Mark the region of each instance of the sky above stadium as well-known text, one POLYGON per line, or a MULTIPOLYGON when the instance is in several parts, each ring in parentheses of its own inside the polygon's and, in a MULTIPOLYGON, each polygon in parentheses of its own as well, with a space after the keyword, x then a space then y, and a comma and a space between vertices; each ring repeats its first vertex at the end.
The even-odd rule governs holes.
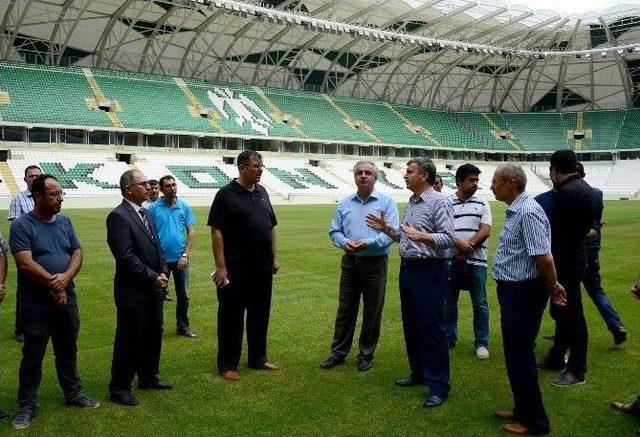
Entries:
POLYGON ((580 14, 591 11, 598 12, 616 5, 629 4, 640 5, 640 0, 564 0, 560 1, 556 0, 501 0, 505 3, 511 5, 525 5, 532 9, 548 9, 559 12, 566 13, 575 13, 580 14))

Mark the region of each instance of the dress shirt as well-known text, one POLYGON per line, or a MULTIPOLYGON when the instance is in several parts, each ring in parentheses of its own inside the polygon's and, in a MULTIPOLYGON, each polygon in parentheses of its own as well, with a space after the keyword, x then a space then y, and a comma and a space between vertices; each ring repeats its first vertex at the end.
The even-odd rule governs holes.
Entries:
POLYGON ((8 218, 9 220, 13 220, 20 217, 34 209, 34 202, 32 194, 28 188, 15 196, 10 202, 8 218))
POLYGON ((453 208, 446 195, 441 194, 430 187, 418 196, 412 195, 407 206, 403 223, 432 235, 435 243, 434 248, 425 243, 412 241, 397 227, 396 232, 400 245, 400 257, 413 259, 426 258, 449 258, 451 254, 449 249, 453 247, 455 242, 453 224, 453 208))
POLYGON ((519 282, 537 278, 541 275, 533 257, 551 253, 551 228, 545 212, 539 204, 524 191, 515 199, 507 209, 504 225, 499 237, 499 243, 494 257, 493 274, 494 279, 498 281, 506 281, 519 282))
POLYGON ((371 214, 379 217, 383 215, 385 219, 395 230, 399 225, 399 215, 397 207, 394 201, 384 194, 374 190, 366 200, 362 201, 356 193, 342 200, 339 205, 329 227, 329 235, 336 247, 343 249, 348 239, 354 242, 361 240, 366 240, 367 247, 357 252, 357 256, 378 256, 388 254, 393 240, 385 234, 370 227, 366 223, 366 215, 371 214))

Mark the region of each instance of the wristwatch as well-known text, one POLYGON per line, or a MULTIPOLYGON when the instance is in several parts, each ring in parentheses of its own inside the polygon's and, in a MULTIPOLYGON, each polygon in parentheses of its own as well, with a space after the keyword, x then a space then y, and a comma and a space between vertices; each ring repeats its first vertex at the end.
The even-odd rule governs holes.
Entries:
POLYGON ((182 254, 182 257, 188 258, 188 252, 187 254, 186 252, 182 254))

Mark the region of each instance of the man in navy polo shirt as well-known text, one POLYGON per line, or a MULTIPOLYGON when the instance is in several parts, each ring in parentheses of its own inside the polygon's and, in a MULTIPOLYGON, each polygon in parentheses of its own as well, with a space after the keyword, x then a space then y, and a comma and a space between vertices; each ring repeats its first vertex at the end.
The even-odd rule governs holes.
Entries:
POLYGON ((217 284, 218 310, 218 349, 217 364, 220 375, 227 380, 239 380, 237 370, 242 348, 245 314, 246 324, 249 367, 269 371, 278 370, 277 366, 267 360, 267 335, 270 312, 273 276, 279 269, 275 229, 277 221, 266 190, 259 184, 264 166, 261 155, 257 152, 248 150, 242 152, 237 158, 239 176, 217 192, 211 207, 208 220, 211 231, 215 270, 212 279, 217 284))
POLYGON ((188 295, 189 279, 189 255, 193 244, 195 217, 190 207, 183 201, 177 198, 177 185, 175 179, 170 175, 162 177, 159 181, 159 187, 164 195, 149 206, 149 210, 154 219, 162 249, 166 260, 170 275, 173 274, 177 302, 176 313, 177 334, 190 338, 195 338, 196 334, 190 327, 188 316, 189 299, 188 295))

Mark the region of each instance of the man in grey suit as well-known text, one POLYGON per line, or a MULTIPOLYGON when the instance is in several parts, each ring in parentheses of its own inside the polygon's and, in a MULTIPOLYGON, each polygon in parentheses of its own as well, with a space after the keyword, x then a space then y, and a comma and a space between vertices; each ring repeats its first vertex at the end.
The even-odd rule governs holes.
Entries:
POLYGON ((114 293, 117 310, 117 323, 109 388, 111 400, 116 403, 130 406, 137 405, 137 401, 131 394, 131 387, 134 376, 138 374, 138 387, 142 389, 172 389, 170 384, 158 378, 162 336, 162 313, 163 291, 167 283, 167 266, 163 256, 153 218, 141 205, 147 198, 148 181, 145 175, 137 170, 128 170, 120 177, 120 187, 124 200, 107 217, 107 241, 116 262, 114 281, 114 293))

